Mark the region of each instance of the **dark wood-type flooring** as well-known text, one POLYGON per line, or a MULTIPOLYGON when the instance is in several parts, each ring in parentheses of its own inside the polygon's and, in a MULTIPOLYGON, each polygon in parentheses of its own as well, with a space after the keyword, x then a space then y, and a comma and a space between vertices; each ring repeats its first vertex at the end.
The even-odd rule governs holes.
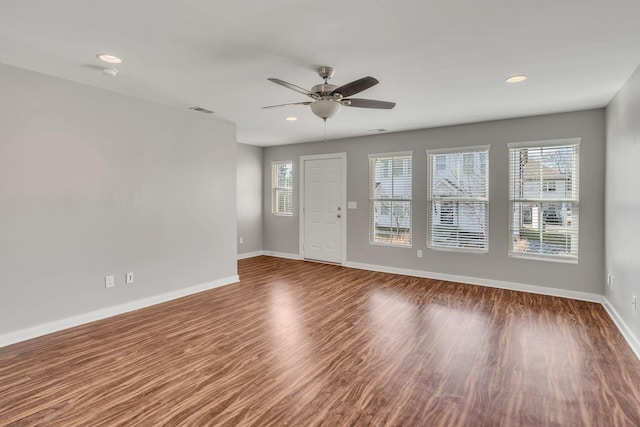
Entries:
POLYGON ((357 270, 336 266, 258 256, 238 263, 242 282, 10 346, 0 348, 0 425, 21 426, 319 426, 640 426, 640 364, 600 304, 448 282, 357 270))

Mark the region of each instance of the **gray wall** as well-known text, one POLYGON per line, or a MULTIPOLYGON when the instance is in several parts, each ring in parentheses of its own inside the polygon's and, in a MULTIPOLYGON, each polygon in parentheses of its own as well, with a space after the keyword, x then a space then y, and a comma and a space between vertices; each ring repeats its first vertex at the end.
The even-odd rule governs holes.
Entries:
POLYGON ((237 147, 237 221, 238 255, 262 251, 263 245, 262 186, 263 148, 239 143, 237 147), (239 243, 242 237, 243 242, 239 243))
POLYGON ((638 312, 634 312, 632 306, 632 296, 640 297, 640 169, 638 165, 640 160, 640 69, 638 69, 621 90, 607 108, 606 191, 606 270, 614 276, 614 283, 612 288, 605 287, 605 296, 635 336, 636 342, 640 344, 640 300, 638 304, 638 312))
POLYGON ((299 192, 299 156, 304 155, 340 152, 347 152, 347 200, 358 202, 358 210, 347 210, 347 261, 382 266, 511 282, 598 294, 603 293, 604 235, 604 183, 605 115, 603 109, 421 130, 325 142, 267 147, 264 151, 264 250, 294 254, 299 254, 299 216, 297 211, 299 192), (556 139, 582 137, 580 152, 581 171, 579 264, 572 264, 508 258, 508 156, 507 143, 514 142, 556 139), (457 147, 491 145, 490 154, 490 201, 489 254, 467 254, 426 249, 426 149, 457 147), (402 248, 371 245, 368 241, 368 154, 412 150, 414 155, 413 248, 402 248), (295 207, 293 217, 271 216, 269 206, 269 166, 272 161, 294 159, 295 207), (423 249, 424 257, 419 260, 416 256, 416 249, 423 249))
POLYGON ((167 108, 107 91, 11 67, 0 65, 0 334, 10 332, 236 275, 236 146, 235 125, 193 112, 167 108), (116 288, 106 289, 104 282, 106 274, 116 275, 116 288), (135 272, 135 284, 123 285, 126 272, 135 272))

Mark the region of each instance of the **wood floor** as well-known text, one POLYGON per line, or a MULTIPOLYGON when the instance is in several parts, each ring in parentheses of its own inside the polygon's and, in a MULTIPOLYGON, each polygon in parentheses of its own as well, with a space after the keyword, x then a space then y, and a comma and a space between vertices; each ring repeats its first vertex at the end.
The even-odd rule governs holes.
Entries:
POLYGON ((640 426, 640 364, 600 305, 572 300, 267 257, 239 261, 239 283, 0 349, 0 425, 26 426, 370 426, 640 426))

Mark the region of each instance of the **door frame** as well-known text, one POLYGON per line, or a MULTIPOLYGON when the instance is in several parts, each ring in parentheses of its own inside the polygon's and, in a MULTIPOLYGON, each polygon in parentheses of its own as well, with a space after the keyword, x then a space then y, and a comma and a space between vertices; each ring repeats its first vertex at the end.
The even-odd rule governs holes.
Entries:
POLYGON ((341 205, 342 219, 340 227, 341 251, 341 265, 346 265, 346 241, 347 219, 347 179, 346 152, 338 153, 300 156, 300 192, 299 215, 299 253, 300 259, 305 259, 304 249, 305 235, 305 162, 311 160, 316 160, 339 159, 341 164, 341 173, 342 177, 341 194, 339 198, 341 205))

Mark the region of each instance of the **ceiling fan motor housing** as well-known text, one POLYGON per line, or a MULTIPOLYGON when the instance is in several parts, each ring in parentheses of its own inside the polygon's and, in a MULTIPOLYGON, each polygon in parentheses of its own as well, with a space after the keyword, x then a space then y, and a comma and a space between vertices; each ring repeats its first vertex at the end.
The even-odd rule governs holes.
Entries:
POLYGON ((326 96, 330 95, 332 91, 338 87, 338 86, 330 84, 325 83, 323 84, 319 84, 312 87, 311 92, 321 96, 326 96))

